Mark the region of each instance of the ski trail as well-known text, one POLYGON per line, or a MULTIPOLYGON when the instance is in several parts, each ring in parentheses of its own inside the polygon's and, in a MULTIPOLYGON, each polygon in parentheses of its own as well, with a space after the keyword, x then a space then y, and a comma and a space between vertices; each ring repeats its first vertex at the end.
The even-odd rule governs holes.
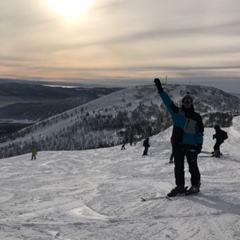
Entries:
POLYGON ((216 235, 216 238, 219 240, 230 240, 229 237, 225 236, 224 234, 214 222, 212 218, 211 219, 210 214, 207 213, 207 215, 206 219, 207 219, 211 226, 211 227, 216 235))
MULTIPOLYGON (((215 197, 208 195, 201 195, 201 192, 200 195, 193 196, 193 198, 189 198, 189 200, 191 200, 193 204, 189 205, 190 206, 189 211, 191 212, 195 212, 202 220, 205 225, 208 226, 210 232, 212 232, 212 239, 223 240, 235 240, 235 238, 230 235, 230 230, 227 226, 226 228, 226 224, 228 221, 228 217, 230 213, 231 215, 232 210, 231 209, 231 204, 227 204, 224 200, 219 198, 220 197, 215 197)), ((238 213, 236 211, 236 220, 237 218, 238 213)), ((232 220, 234 219, 233 217, 232 220)))
POLYGON ((71 210, 68 212, 69 214, 74 216, 76 217, 80 217, 88 219, 102 220, 105 221, 111 219, 108 216, 101 214, 96 211, 85 205, 82 206, 78 208, 75 208, 71 210))

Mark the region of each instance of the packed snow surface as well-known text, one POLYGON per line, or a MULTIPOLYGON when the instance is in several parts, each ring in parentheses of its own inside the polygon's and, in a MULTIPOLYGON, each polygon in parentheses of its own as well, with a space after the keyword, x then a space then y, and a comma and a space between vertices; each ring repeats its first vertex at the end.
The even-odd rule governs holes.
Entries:
MULTIPOLYGON (((36 161, 31 161, 31 153, 0 160, 0 191, 0 216, 0 240, 7 240, 112 240, 169 240, 173 239, 184 240, 190 239, 199 240, 240 240, 240 156, 239 152, 240 132, 240 117, 235 117, 232 127, 223 129, 228 132, 229 137, 221 148, 223 155, 220 159, 210 157, 206 154, 201 153, 198 160, 201 173, 201 192, 196 195, 175 197, 171 201, 164 198, 145 202, 141 202, 141 197, 159 197, 164 196, 175 186, 174 177, 174 165, 168 163, 171 152, 170 137, 172 129, 170 128, 159 134, 150 138, 149 156, 142 156, 143 148, 141 141, 132 146, 126 144, 126 150, 121 150, 121 146, 91 150, 79 151, 39 152, 36 161)), ((215 129, 205 128, 203 151, 211 151, 215 142, 212 138, 215 129)), ((190 185, 190 176, 186 162, 185 169, 186 185, 190 185)))

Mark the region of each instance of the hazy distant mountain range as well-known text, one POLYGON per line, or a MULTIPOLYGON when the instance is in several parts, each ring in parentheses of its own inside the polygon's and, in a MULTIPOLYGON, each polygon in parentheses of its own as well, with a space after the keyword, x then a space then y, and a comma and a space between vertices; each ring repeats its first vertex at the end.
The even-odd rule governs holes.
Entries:
POLYGON ((86 103, 121 89, 122 88, 106 88, 102 87, 94 88, 88 88, 78 87, 74 88, 58 87, 52 87, 35 84, 25 84, 10 82, 0 82, 0 134, 5 135, 42 120, 86 103))
POLYGON ((68 110, 84 104, 93 100, 111 93, 122 88, 103 88, 105 87, 97 88, 89 88, 77 87, 73 88, 59 87, 52 87, 36 84, 26 84, 23 79, 24 84, 17 82, 0 81, 0 137, 5 139, 6 136, 32 124, 43 120, 49 117, 59 114, 68 110))
POLYGON ((28 84, 48 86, 53 86, 72 87, 76 87, 93 88, 97 87, 104 88, 113 87, 113 85, 112 84, 108 86, 105 84, 89 83, 82 83, 71 81, 64 82, 62 81, 52 81, 34 80, 17 79, 1 78, 0 79, 0 84, 3 83, 13 83, 28 84))
MULTIPOLYGON (((93 97, 90 89, 85 90, 81 89, 88 97, 86 103, 61 113, 56 113, 56 109, 63 104, 64 100, 58 101, 53 108, 49 106, 50 100, 45 109, 40 104, 35 107, 30 105, 28 115, 21 114, 21 119, 36 121, 35 113, 33 109, 38 109, 38 116, 40 120, 34 124, 19 131, 6 138, 1 138, 0 149, 0 157, 11 156, 29 152, 34 145, 40 150, 76 150, 96 148, 116 145, 124 142, 127 143, 138 141, 148 136, 154 135, 167 128, 172 124, 171 119, 156 90, 155 85, 151 85, 130 87, 117 91, 112 88, 112 93, 99 97, 100 94, 104 95, 101 88, 93 97), (48 113, 49 117, 41 121, 48 113)), ((215 123, 223 127, 230 126, 233 116, 239 115, 240 107, 240 100, 239 98, 212 87, 196 86, 168 85, 164 87, 176 104, 180 105, 181 99, 188 91, 194 96, 194 105, 196 110, 201 113, 205 126, 213 127, 215 123)), ((18 112, 28 109, 27 104, 23 108, 19 104, 18 112)), ((65 100, 73 98, 71 90, 65 100)), ((17 114, 13 110, 12 116, 16 119, 17 114)), ((55 94, 55 100, 58 96, 59 92, 55 94)), ((52 96, 44 97, 49 100, 52 96)), ((8 114, 5 108, 5 116, 8 114)), ((39 101, 39 96, 35 96, 39 101)))
POLYGON ((240 98, 240 94, 236 93, 231 93, 231 94, 240 98))

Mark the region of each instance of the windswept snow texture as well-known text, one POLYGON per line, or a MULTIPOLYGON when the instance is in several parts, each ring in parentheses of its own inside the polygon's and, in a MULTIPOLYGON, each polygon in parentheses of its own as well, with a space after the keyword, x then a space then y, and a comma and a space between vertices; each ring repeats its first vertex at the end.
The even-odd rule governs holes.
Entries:
MULTIPOLYGON (((141 202, 141 197, 157 197, 166 195, 171 188, 175 186, 173 172, 174 166, 168 163, 171 150, 169 141, 172 129, 170 128, 159 134, 150 138, 149 156, 142 157, 143 147, 141 141, 135 146, 126 145, 126 150, 120 150, 121 146, 91 150, 79 151, 39 152, 36 161, 30 161, 32 155, 28 154, 0 160, 0 193, 0 240, 7 240, 112 240, 159 240, 163 239, 185 240, 189 239, 200 240, 235 240, 240 239, 240 194, 239 190, 240 178, 240 157, 239 153, 240 131, 240 117, 235 117, 232 127, 224 129, 228 132, 229 137, 221 148, 223 155, 220 159, 208 157, 203 153, 199 159, 199 165, 202 177, 202 184, 201 191, 198 195, 177 197, 170 201, 166 199, 160 199, 153 201, 141 202)), ((205 140, 203 150, 211 151, 214 144, 212 137, 214 129, 205 129, 205 140)), ((186 163, 185 169, 186 185, 189 185, 190 177, 186 163)))

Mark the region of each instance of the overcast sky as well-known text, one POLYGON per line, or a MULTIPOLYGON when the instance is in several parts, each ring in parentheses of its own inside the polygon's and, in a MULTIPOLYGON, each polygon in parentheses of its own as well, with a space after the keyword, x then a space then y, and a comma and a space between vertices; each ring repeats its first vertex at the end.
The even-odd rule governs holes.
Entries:
POLYGON ((179 1, 167 0, 129 0, 58 0, 58 2, 67 2, 65 6, 61 8, 63 3, 56 5, 55 0, 0 0, 0 78, 7 78, 63 80, 96 83, 104 83, 129 84, 149 82, 156 77, 163 79, 168 75, 168 82, 190 82, 196 84, 202 83, 211 85, 222 84, 231 90, 240 91, 240 0, 183 0, 179 1), (78 10, 77 2, 88 2, 89 6, 79 14, 70 12, 72 6, 74 10, 78 10))

